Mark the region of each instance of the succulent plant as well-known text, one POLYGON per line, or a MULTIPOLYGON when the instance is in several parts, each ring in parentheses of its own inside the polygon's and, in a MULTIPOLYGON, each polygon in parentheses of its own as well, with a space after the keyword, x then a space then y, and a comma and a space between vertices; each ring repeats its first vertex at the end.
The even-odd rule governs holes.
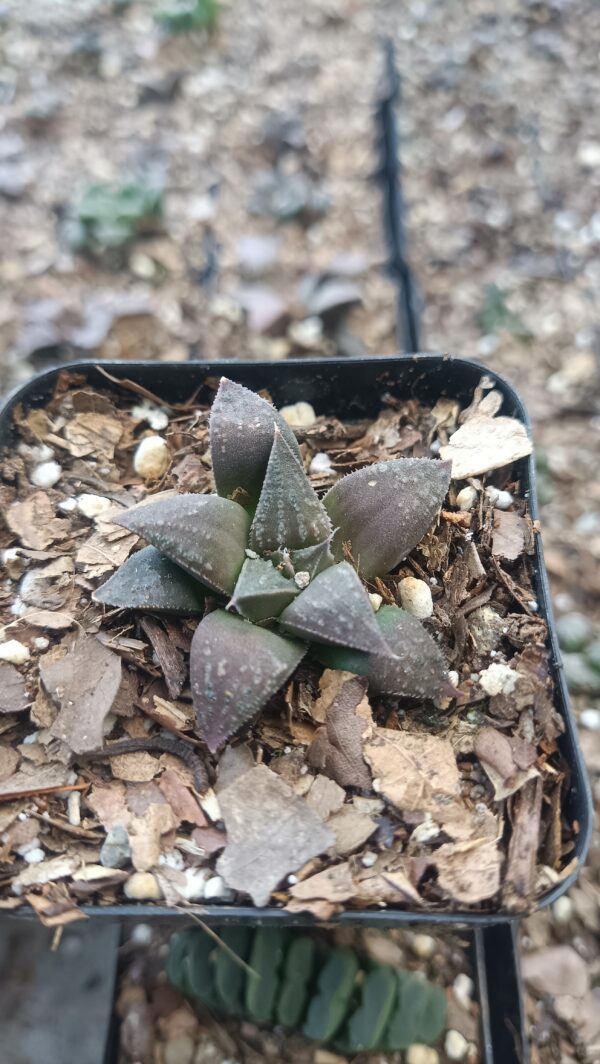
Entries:
POLYGON ((309 650, 331 668, 349 669, 367 677, 373 691, 429 699, 450 692, 445 661, 435 641, 414 617, 393 605, 374 611, 363 581, 390 572, 412 550, 433 523, 449 486, 450 464, 426 458, 383 461, 344 476, 320 500, 305 473, 297 440, 288 424, 267 400, 223 377, 210 414, 210 446, 217 494, 180 494, 130 508, 115 520, 150 544, 133 555, 94 595, 97 601, 116 607, 192 616, 203 615, 193 637, 190 660, 191 686, 199 733, 213 752, 258 712, 294 670, 309 650), (204 613, 206 594, 217 600, 217 608, 204 613))

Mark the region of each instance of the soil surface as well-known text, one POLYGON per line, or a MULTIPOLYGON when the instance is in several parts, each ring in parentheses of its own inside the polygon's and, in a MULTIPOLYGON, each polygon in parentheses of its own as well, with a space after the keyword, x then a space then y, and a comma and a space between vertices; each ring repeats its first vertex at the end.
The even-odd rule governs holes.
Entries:
MULTIPOLYGON (((0 372, 4 390, 55 360, 73 357, 283 357, 304 352, 386 353, 395 350, 394 291, 379 270, 384 258, 378 190, 368 180, 374 169, 373 104, 381 83, 380 35, 392 34, 404 85, 400 119, 410 258, 423 298, 421 346, 476 357, 509 376, 522 392, 533 414, 546 557, 561 615, 581 611, 597 625, 600 542, 598 355, 599 140, 596 126, 598 9, 588 1, 491 4, 478 2, 449 9, 439 1, 398 6, 347 1, 285 5, 276 19, 269 5, 235 0, 221 10, 216 34, 169 37, 155 27, 151 3, 39 3, 33 8, 11 0, 1 5, 0 221, 3 235, 0 308, 0 372), (115 255, 98 262, 77 255, 69 248, 69 218, 88 184, 133 178, 164 188, 164 229, 132 243, 115 272, 115 255), (276 210, 297 210, 301 221, 288 224, 249 212, 260 172, 277 164, 276 210), (321 291, 332 278, 340 288, 321 291)), ((560 944, 564 962, 581 975, 580 995, 568 999, 531 974, 532 1057, 543 1061, 600 1060, 592 990, 598 982, 599 854, 597 835, 587 869, 567 900, 526 922, 523 945, 547 972, 547 950, 560 944)), ((596 795, 600 770, 599 692, 586 684, 574 700, 596 795)))

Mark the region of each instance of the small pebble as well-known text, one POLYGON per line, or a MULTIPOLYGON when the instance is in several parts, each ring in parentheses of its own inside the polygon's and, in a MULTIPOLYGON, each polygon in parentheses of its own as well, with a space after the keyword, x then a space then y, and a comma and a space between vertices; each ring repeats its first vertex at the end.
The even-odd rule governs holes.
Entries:
POLYGON ((135 472, 145 480, 156 480, 163 476, 169 466, 170 454, 166 441, 161 436, 148 436, 143 439, 138 446, 134 456, 133 464, 135 472))
POLYGON ((204 899, 204 893, 206 885, 213 874, 211 869, 204 867, 187 867, 183 873, 183 883, 178 884, 178 891, 187 901, 200 901, 204 899))
POLYGON ((466 512, 471 510, 476 506, 478 499, 478 493, 476 489, 469 484, 458 493, 456 500, 458 506, 461 511, 466 512))
POLYGON ((195 1048, 195 1041, 189 1034, 181 1033, 172 1038, 164 1045, 163 1054, 164 1064, 192 1064, 195 1048))
POLYGON ((486 669, 481 671, 478 682, 487 695, 492 696, 503 694, 507 695, 511 694, 514 690, 519 677, 518 671, 512 669, 507 665, 500 663, 493 663, 486 669))
POLYGON ((58 482, 62 475, 62 467, 55 461, 47 461, 35 467, 31 472, 29 478, 32 484, 38 488, 47 489, 51 488, 58 482))
POLYGON ((233 892, 228 888, 221 876, 215 875, 210 878, 205 885, 204 894, 205 900, 231 900, 234 896, 233 892))
POLYGON ((29 649, 21 642, 13 639, 1 644, 0 645, 0 660, 8 662, 15 665, 21 665, 26 663, 30 657, 29 649))
POLYGON ((50 642, 48 638, 43 636, 33 638, 32 642, 35 648, 40 651, 44 651, 48 649, 50 642))
POLYGON ((465 1037, 457 1030, 452 1029, 447 1032, 444 1044, 445 1051, 448 1057, 452 1061, 458 1061, 463 1060, 467 1052, 469 1043, 465 1037))
POLYGON ((563 650, 570 652, 581 651, 589 642, 593 634, 593 627, 591 622, 584 614, 573 612, 561 616, 556 623, 556 628, 560 645, 563 650))
POLYGON ((511 493, 507 491, 498 489, 492 486, 486 488, 486 493, 492 505, 501 510, 508 510, 513 502, 513 497, 511 493))
POLYGON ((39 849, 39 838, 36 836, 35 838, 27 840, 27 841, 15 847, 15 854, 24 858, 31 851, 39 849))
POLYGON ((371 851, 366 851, 361 858, 361 863, 363 867, 367 868, 372 867, 376 863, 377 859, 377 854, 371 851))
POLYGON ((104 867, 121 869, 125 867, 130 863, 132 852, 130 847, 128 834, 125 828, 121 825, 115 825, 108 830, 104 843, 100 850, 100 862, 104 867))
POLYGON ((72 512, 76 510, 78 505, 76 497, 69 497, 58 503, 58 509, 63 512, 68 513, 72 512))
POLYGON ((306 588, 310 582, 310 573, 306 571, 300 571, 295 574, 294 579, 296 586, 302 590, 306 588))
POLYGON ((332 463, 329 455, 323 452, 319 452, 312 457, 309 467, 309 473, 316 474, 329 473, 332 468, 332 463))
POLYGON ((555 922, 560 925, 565 925, 569 923, 573 914, 573 904, 568 896, 564 895, 558 899, 552 906, 552 915, 555 922))
POLYGON ((399 582, 399 590, 402 606, 411 614, 421 620, 425 619, 431 616, 433 612, 433 602, 430 587, 425 581, 412 577, 407 577, 399 582))
POLYGON ((109 499, 102 496, 87 493, 83 493, 77 497, 77 509, 86 517, 92 519, 97 517, 111 509, 114 505, 109 499))
POLYGON ((456 977, 453 984, 453 990, 455 998, 464 1009, 468 1011, 471 1006, 474 988, 473 980, 465 973, 460 973, 456 977))
POLYGON ((153 936, 153 931, 151 925, 144 923, 137 923, 134 927, 131 933, 131 941, 140 946, 148 946, 152 942, 153 936))
POLYGON ((24 860, 29 864, 38 864, 43 862, 45 858, 45 852, 39 847, 35 847, 24 853, 24 860))
POLYGON ((581 726, 589 730, 596 731, 600 730, 600 710, 595 708, 587 708, 582 711, 579 717, 579 722, 581 726))
POLYGON ((439 1056, 437 1052, 434 1048, 419 1044, 413 1044, 408 1049, 406 1055, 406 1064, 438 1064, 439 1060, 439 1056))
POLYGON ((127 897, 132 900, 158 900, 162 898, 162 892, 159 884, 155 876, 149 872, 134 872, 124 885, 124 892, 127 897))
POLYGON ((293 322, 288 329, 288 336, 291 341, 298 346, 308 350, 318 347, 323 337, 323 324, 320 318, 312 316, 297 322, 293 322))
POLYGON ((295 428, 307 428, 313 425, 316 420, 316 414, 312 405, 304 401, 300 401, 294 404, 283 406, 279 411, 281 415, 288 424, 295 428))
POLYGON ((411 945, 413 952, 422 959, 427 959, 433 956, 436 949, 436 942, 434 938, 428 935, 419 933, 414 935, 411 945))
POLYGON ((6 570, 10 579, 15 580, 19 579, 27 565, 27 560, 19 554, 19 548, 8 548, 1 553, 2 565, 6 570))
POLYGON ((380 608, 383 602, 383 599, 381 595, 377 593, 369 593, 369 599, 373 609, 376 613, 380 608))
POLYGON ((246 557, 252 560, 255 560, 259 558, 259 556, 257 552, 249 548, 245 548, 245 553, 246 557))

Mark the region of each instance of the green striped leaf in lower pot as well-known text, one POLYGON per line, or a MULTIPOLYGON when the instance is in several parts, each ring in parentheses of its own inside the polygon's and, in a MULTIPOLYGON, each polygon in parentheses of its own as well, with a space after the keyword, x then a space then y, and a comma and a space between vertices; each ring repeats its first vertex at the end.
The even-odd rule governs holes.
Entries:
POLYGON ((316 958, 316 944, 314 938, 307 935, 300 935, 293 938, 287 950, 282 975, 282 981, 276 1009, 277 1022, 288 1029, 300 1026, 307 1004, 310 984, 314 973, 316 958))

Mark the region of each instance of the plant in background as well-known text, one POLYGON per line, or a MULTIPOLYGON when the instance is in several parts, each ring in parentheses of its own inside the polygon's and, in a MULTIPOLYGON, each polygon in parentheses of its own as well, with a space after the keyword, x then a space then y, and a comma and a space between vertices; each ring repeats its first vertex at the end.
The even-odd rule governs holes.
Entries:
POLYGON ((176 0, 168 6, 160 9, 155 13, 155 21, 171 34, 185 33, 200 30, 212 31, 215 27, 218 19, 219 9, 218 0, 176 0))
POLYGON ((83 251, 98 256, 125 248, 138 236, 159 229, 162 215, 162 191, 154 186, 138 180, 120 184, 99 183, 88 186, 83 193, 68 223, 67 234, 70 243, 74 250, 83 251))
POLYGON ((210 445, 217 495, 183 494, 134 507, 115 520, 151 544, 133 555, 95 594, 96 600, 117 607, 187 615, 202 614, 206 591, 221 602, 201 619, 193 638, 190 659, 191 685, 199 733, 213 752, 258 712, 292 673, 309 650, 330 667, 350 670, 368 678, 371 691, 429 699, 452 693, 445 662, 437 644, 416 618, 393 605, 374 611, 362 581, 390 572, 414 548, 434 521, 449 486, 450 464, 431 459, 401 459, 373 464, 341 478, 320 501, 305 472, 294 432, 270 403, 243 387, 223 378, 210 414, 210 445))
POLYGON ((364 960, 351 947, 333 947, 304 933, 276 928, 223 927, 217 929, 225 949, 198 927, 172 935, 166 969, 169 979, 180 992, 215 1011, 238 1018, 248 1018, 260 1025, 280 1025, 287 1030, 299 1028, 307 1039, 328 1044, 347 1055, 376 1050, 391 1051, 406 1049, 414 1043, 431 1045, 439 1039, 446 1023, 446 1002, 443 990, 412 972, 364 960))

